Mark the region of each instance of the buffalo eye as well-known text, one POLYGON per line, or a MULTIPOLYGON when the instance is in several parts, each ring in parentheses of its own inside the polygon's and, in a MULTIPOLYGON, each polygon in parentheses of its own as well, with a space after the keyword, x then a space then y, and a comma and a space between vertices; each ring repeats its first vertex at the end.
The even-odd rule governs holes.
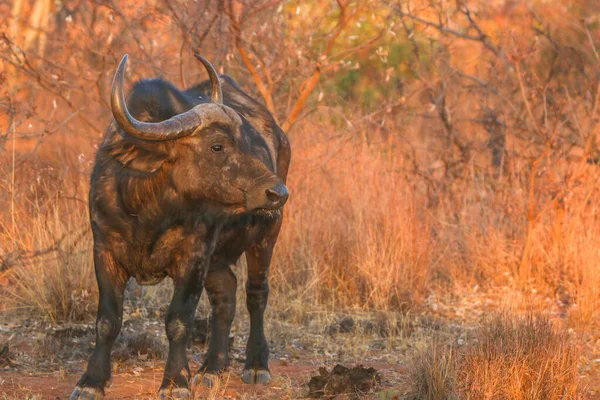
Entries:
POLYGON ((224 151, 223 150, 223 146, 221 145, 216 144, 211 146, 211 150, 216 153, 224 151))

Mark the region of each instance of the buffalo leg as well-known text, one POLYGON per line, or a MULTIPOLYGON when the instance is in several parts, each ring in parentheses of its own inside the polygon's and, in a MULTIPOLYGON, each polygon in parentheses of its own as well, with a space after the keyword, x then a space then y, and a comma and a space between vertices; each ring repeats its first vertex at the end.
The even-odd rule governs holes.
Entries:
POLYGON ((212 386, 213 380, 217 378, 213 375, 223 371, 229 366, 228 349, 229 337, 233 320, 235 315, 237 279, 229 265, 223 265, 210 269, 207 276, 205 286, 210 302, 212 311, 211 322, 211 331, 209 349, 205 360, 195 380, 199 380, 201 376, 205 384, 212 386))
POLYGON ((188 399, 192 397, 189 387, 190 372, 186 352, 186 347, 193 325, 193 320, 197 304, 201 295, 204 281, 204 267, 197 266, 180 278, 175 280, 174 294, 166 316, 166 331, 169 342, 169 353, 165 367, 164 376, 159 393, 160 398, 188 399))
POLYGON ((271 378, 268 366, 269 350, 267 341, 264 332, 264 313, 267 305, 269 290, 268 278, 271 258, 281 223, 280 217, 263 241, 252 247, 246 253, 248 272, 248 278, 246 288, 246 302, 250 317, 250 333, 246 349, 246 359, 242 378, 245 383, 254 383, 263 384, 268 382, 271 378))
POLYGON ((104 397, 104 390, 110 379, 111 373, 111 352, 113 344, 121 329, 123 309, 123 294, 127 280, 127 276, 120 267, 116 265, 111 255, 101 250, 94 249, 94 258, 97 281, 99 289, 99 300, 96 324, 96 346, 88 363, 86 372, 82 376, 69 400, 83 400, 100 399, 104 397))

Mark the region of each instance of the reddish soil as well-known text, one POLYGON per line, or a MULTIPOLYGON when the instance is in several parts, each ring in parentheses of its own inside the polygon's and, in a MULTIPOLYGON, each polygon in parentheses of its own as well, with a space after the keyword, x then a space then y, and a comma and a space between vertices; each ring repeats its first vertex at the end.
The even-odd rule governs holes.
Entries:
MULTIPOLYGON (((241 381, 240 372, 237 367, 223 378, 223 387, 219 389, 217 398, 228 398, 232 399, 251 398, 271 399, 304 397, 308 391, 306 385, 312 375, 318 374, 318 365, 305 363, 301 364, 278 361, 273 361, 270 366, 273 377, 272 382, 264 386, 257 386, 245 384, 241 381)), ((59 377, 57 373, 37 373, 28 375, 13 371, 1 371, 0 376, 0 395, 16 399, 30 398, 35 400, 48 399, 54 400, 61 399, 68 399, 80 375, 73 373, 59 377)), ((154 399, 162 378, 162 365, 136 373, 120 373, 114 374, 111 385, 106 392, 106 399, 154 399)), ((194 387, 195 398, 205 398, 211 390, 203 386, 194 387)), ((378 364, 366 363, 376 368, 385 376, 386 372, 396 374, 388 364, 378 364)), ((195 370, 198 366, 192 364, 191 369, 195 370)))

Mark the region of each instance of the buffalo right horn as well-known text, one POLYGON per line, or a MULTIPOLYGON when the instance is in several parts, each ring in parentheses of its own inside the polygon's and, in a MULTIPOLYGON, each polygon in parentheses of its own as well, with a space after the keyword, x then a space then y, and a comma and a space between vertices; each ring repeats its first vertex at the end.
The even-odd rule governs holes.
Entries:
MULTIPOLYGON (((155 123, 144 122, 136 120, 128 111, 123 90, 124 82, 124 75, 128 58, 127 53, 122 59, 117 69, 113 82, 111 94, 111 107, 113 115, 118 125, 124 132, 133 137, 138 139, 150 141, 158 141, 171 140, 187 136, 200 127, 214 109, 200 105, 195 107, 190 110, 164 121, 155 123)), ((211 100, 218 104, 222 104, 222 94, 220 85, 215 70, 209 62, 200 57, 200 59, 207 70, 210 77, 212 89, 211 100)))
POLYGON ((196 53, 193 55, 203 64, 206 69, 208 73, 211 85, 211 94, 210 98, 212 103, 223 104, 222 88, 216 71, 210 62, 200 55, 196 53))

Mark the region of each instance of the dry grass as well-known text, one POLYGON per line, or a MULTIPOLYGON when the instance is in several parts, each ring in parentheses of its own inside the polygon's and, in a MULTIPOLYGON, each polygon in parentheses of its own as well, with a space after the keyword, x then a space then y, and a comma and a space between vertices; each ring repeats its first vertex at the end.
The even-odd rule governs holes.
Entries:
MULTIPOLYGON (((272 270, 273 297, 286 299, 284 311, 299 308, 308 301, 319 309, 361 308, 392 311, 417 305, 432 292, 459 293, 476 285, 491 291, 504 286, 553 299, 566 306, 573 327, 585 329, 597 318, 600 287, 599 255, 600 229, 594 216, 598 205, 597 184, 599 173, 594 165, 583 170, 583 183, 572 190, 559 206, 545 200, 545 192, 553 189, 552 181, 540 179, 537 189, 540 193, 539 216, 534 225, 526 275, 522 276, 521 259, 526 239, 527 184, 514 179, 512 183, 485 179, 474 175, 453 193, 447 194, 431 206, 420 177, 409 174, 397 141, 387 141, 368 144, 355 134, 344 133, 332 140, 333 125, 320 123, 303 125, 292 139, 295 149, 293 165, 288 182, 293 195, 286 207, 285 221, 276 250, 272 270)), ((91 244, 85 207, 62 197, 50 197, 55 189, 38 194, 18 215, 18 229, 11 229, 10 218, 3 226, 3 240, 8 254, 17 254, 6 274, 11 283, 8 287, 13 302, 4 306, 34 308, 52 322, 79 320, 93 314, 96 293, 91 256, 91 244)), ((157 306, 168 300, 170 288, 164 285, 156 289, 142 289, 144 301, 157 306)), ((62 192, 75 191, 64 182, 62 192)), ((78 190, 85 192, 83 184, 78 190)))
POLYGON ((521 399, 526 400, 578 399, 582 397, 582 388, 578 380, 577 362, 580 354, 568 334, 556 330, 545 316, 536 315, 522 318, 503 314, 487 319, 476 334, 462 347, 435 343, 416 355, 409 374, 411 390, 407 395, 407 399, 451 399, 456 398, 479 399, 521 399))
POLYGON ((286 212, 284 226, 276 251, 274 272, 275 290, 298 293, 300 298, 332 307, 353 307, 383 309, 393 309, 419 301, 428 282, 430 261, 427 246, 430 241, 429 226, 415 214, 416 202, 409 183, 396 171, 401 162, 396 154, 384 145, 373 147, 345 140, 315 143, 317 138, 304 136, 303 140, 308 142, 304 148, 296 148, 293 169, 289 181, 293 193, 286 212))
POLYGON ((456 392, 456 352, 452 347, 446 346, 436 342, 425 350, 417 353, 412 360, 412 365, 409 376, 411 389, 406 396, 407 399, 422 400, 450 400, 459 398, 456 392))
POLYGON ((69 196, 65 196, 61 189, 73 189, 76 185, 62 184, 58 187, 46 188, 43 193, 37 192, 20 199, 21 203, 15 212, 17 223, 14 227, 10 222, 3 224, 0 236, 5 245, 6 257, 4 261, 7 270, 5 274, 10 284, 5 287, 9 301, 4 307, 10 309, 33 311, 54 323, 89 319, 95 310, 97 292, 94 288, 95 277, 91 252, 91 234, 87 225, 87 208, 69 196))
POLYGON ((445 193, 433 204, 424 189, 423 179, 409 173, 398 142, 394 141, 367 144, 348 133, 335 140, 328 137, 329 126, 307 124, 303 130, 296 131, 294 160, 289 183, 293 191, 276 251, 273 270, 274 290, 289 294, 299 302, 309 301, 329 308, 352 307, 396 310, 400 307, 418 304, 429 293, 442 291, 457 292, 477 286, 492 292, 501 286, 549 298, 568 308, 574 327, 586 328, 597 317, 600 268, 596 261, 599 257, 600 230, 595 215, 598 205, 598 167, 591 165, 572 165, 559 160, 556 169, 579 170, 581 183, 564 189, 567 194, 558 200, 552 197, 560 185, 550 173, 537 178, 535 200, 536 218, 532 224, 531 247, 525 263, 522 258, 526 243, 528 198, 527 170, 520 176, 496 180, 473 172, 451 192, 445 193))

